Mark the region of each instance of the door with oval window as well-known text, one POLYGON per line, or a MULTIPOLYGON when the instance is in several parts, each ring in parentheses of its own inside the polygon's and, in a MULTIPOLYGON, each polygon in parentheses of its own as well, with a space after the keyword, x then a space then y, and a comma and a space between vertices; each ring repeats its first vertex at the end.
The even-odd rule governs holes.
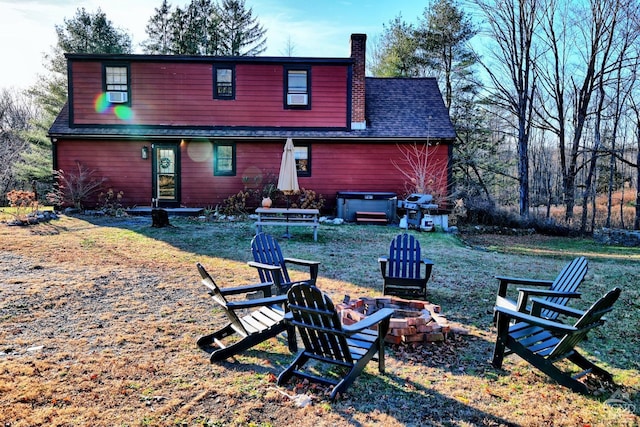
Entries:
POLYGON ((180 203, 180 170, 179 147, 177 143, 157 143, 153 145, 153 186, 154 190, 153 199, 155 207, 179 207, 180 203))

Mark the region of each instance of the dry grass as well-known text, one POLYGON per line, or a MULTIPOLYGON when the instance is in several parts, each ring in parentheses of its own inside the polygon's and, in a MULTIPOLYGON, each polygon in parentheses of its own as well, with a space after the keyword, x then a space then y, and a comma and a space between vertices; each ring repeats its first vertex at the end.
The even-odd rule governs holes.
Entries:
MULTIPOLYGON (((272 339, 224 364, 211 364, 194 340, 220 325, 224 318, 213 307, 198 279, 194 263, 200 260, 223 286, 253 283, 258 275, 246 265, 253 230, 250 223, 202 223, 173 219, 174 228, 151 229, 149 218, 103 219, 61 217, 59 221, 27 227, 0 226, 0 426, 237 426, 432 425, 440 426, 511 425, 536 426, 637 425, 640 419, 627 409, 606 405, 612 391, 602 389, 597 396, 580 396, 554 384, 515 357, 507 359, 504 370, 493 369, 488 362, 495 337, 491 319, 496 273, 530 277, 552 277, 567 260, 580 253, 590 257, 590 273, 582 286, 583 306, 614 286, 621 286, 624 292, 605 328, 596 331, 582 348, 615 374, 622 397, 639 410, 638 296, 640 249, 602 249, 585 240, 521 239, 515 237, 462 243, 456 236, 434 233, 417 235, 435 265, 430 287, 430 300, 441 305, 448 318, 472 331, 470 335, 418 348, 396 347, 388 350, 386 375, 379 375, 372 363, 337 404, 328 404, 324 389, 292 384, 280 389, 272 380, 292 360, 283 337, 272 339), (299 409, 286 394, 292 395, 298 390, 313 395, 315 404, 299 409)), ((398 229, 372 226, 321 227, 318 243, 312 241, 309 230, 294 228, 295 239, 280 242, 287 255, 322 261, 319 285, 336 300, 345 295, 377 295, 382 290, 377 261, 398 229)))
MULTIPOLYGON (((610 227, 615 228, 624 228, 629 229, 633 228, 636 211, 635 205, 636 189, 626 188, 624 192, 620 191, 614 192, 611 199, 611 206, 610 227)), ((609 202, 607 195, 600 195, 596 198, 595 209, 595 220, 593 220, 593 214, 591 203, 588 207, 587 218, 587 230, 591 229, 592 219, 596 229, 604 227, 607 223, 608 207, 609 202)), ((565 220, 566 209, 561 206, 553 206, 550 211, 550 216, 559 224, 575 228, 579 228, 581 220, 582 210, 581 206, 574 207, 574 216, 569 222, 565 220)), ((546 207, 538 207, 535 212, 540 218, 546 214, 546 207)))

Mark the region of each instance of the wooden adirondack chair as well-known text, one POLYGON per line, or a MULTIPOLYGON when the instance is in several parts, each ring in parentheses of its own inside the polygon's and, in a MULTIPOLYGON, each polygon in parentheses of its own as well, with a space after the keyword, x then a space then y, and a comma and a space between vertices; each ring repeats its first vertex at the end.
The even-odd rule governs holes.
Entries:
POLYGON ((404 298, 426 300, 427 294, 427 283, 431 274, 433 263, 430 259, 421 257, 421 250, 419 242, 414 236, 405 233, 399 235, 391 241, 389 251, 389 255, 378 258, 384 282, 383 287, 383 294, 398 296, 404 298), (422 271, 422 265, 424 265, 424 274, 422 271))
POLYGON ((498 305, 495 308, 497 315, 497 336, 492 363, 495 368, 501 368, 504 356, 514 353, 522 358, 560 384, 577 392, 588 394, 590 390, 578 379, 588 373, 593 373, 608 381, 613 383, 612 375, 588 360, 577 351, 576 346, 585 338, 590 330, 604 323, 603 315, 611 311, 621 292, 620 288, 615 288, 602 297, 584 312, 536 298, 532 298, 532 309, 530 314, 515 311, 510 308, 498 305), (553 310, 563 315, 579 318, 573 325, 568 325, 540 317, 541 310, 553 310), (584 370, 573 376, 557 367, 556 363, 566 359, 584 370))
MULTIPOLYGON (((498 305, 522 312, 527 312, 531 297, 543 297, 545 300, 554 304, 567 305, 571 298, 579 298, 581 294, 576 292, 577 288, 582 282, 587 273, 588 267, 588 260, 584 257, 577 257, 566 265, 554 280, 547 280, 507 277, 505 276, 496 276, 499 282, 499 287, 496 302, 498 305), (511 300, 507 298, 508 284, 521 285, 525 287, 518 287, 518 296, 516 300, 511 300)), ((557 311, 543 309, 539 316, 552 320, 556 319, 558 315, 557 311)))
POLYGON ((288 343, 291 350, 296 352, 297 348, 293 327, 288 326, 284 319, 285 313, 283 307, 287 300, 286 295, 271 297, 271 291, 272 283, 265 283, 222 289, 217 286, 213 279, 201 264, 197 262, 197 267, 202 278, 202 282, 215 302, 224 312, 228 319, 228 323, 222 328, 211 334, 202 337, 197 340, 197 345, 211 354, 210 358, 211 362, 223 360, 248 349, 265 340, 275 336, 286 330, 288 334, 288 343), (264 298, 241 301, 228 301, 226 296, 250 293, 260 291, 264 292, 264 298), (256 308, 255 310, 241 317, 238 312, 256 308))
POLYGON ((299 284, 291 287, 288 293, 289 307, 290 311, 287 315, 287 320, 296 327, 304 345, 304 349, 299 352, 292 364, 278 376, 278 384, 282 385, 294 376, 333 387, 330 398, 334 400, 349 387, 371 359, 378 353, 378 371, 384 373, 384 338, 388 330, 392 309, 382 309, 353 325, 343 326, 330 298, 314 286, 299 284), (334 374, 324 375, 318 370, 305 369, 305 364, 311 360, 331 366, 341 367, 346 374, 336 379, 334 374))
POLYGON ((320 262, 293 258, 285 258, 278 243, 270 234, 264 233, 258 233, 252 240, 251 245, 251 249, 254 260, 247 264, 257 269, 261 282, 274 282, 278 294, 286 294, 287 290, 294 284, 303 282, 301 281, 292 281, 287 270, 287 264, 293 264, 303 266, 309 268, 309 278, 303 281, 313 285, 316 281, 320 262))

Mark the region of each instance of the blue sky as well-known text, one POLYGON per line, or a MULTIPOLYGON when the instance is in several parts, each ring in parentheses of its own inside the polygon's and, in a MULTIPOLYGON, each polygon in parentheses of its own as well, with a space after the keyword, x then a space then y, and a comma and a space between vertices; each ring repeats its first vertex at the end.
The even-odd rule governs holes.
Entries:
MULTIPOLYGON (((416 23, 428 2, 421 0, 246 0, 245 5, 253 9, 254 14, 267 31, 267 50, 264 55, 277 56, 285 55, 288 39, 293 43, 293 56, 326 57, 349 57, 349 42, 351 33, 366 33, 370 40, 380 36, 384 25, 400 14, 408 22, 416 23)), ((45 71, 42 65, 44 53, 50 53, 56 41, 55 25, 62 25, 65 19, 74 18, 77 9, 82 7, 94 14, 100 7, 115 26, 125 30, 131 34, 135 48, 146 38, 145 27, 155 8, 161 5, 161 0, 0 0, 0 53, 4 67, 0 67, 0 88, 12 88, 23 89, 34 83, 45 71)), ((185 6, 190 0, 171 0, 169 4, 185 6)))

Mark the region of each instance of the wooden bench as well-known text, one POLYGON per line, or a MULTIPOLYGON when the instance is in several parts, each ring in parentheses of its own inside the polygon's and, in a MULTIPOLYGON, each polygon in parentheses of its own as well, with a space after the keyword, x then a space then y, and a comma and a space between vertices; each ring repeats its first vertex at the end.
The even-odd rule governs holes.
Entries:
POLYGON ((257 208, 255 212, 258 216, 258 219, 255 223, 256 229, 256 234, 261 233, 263 225, 286 226, 305 226, 313 228, 314 241, 317 241, 317 235, 319 224, 319 209, 302 209, 292 208, 288 209, 282 208, 257 208))

